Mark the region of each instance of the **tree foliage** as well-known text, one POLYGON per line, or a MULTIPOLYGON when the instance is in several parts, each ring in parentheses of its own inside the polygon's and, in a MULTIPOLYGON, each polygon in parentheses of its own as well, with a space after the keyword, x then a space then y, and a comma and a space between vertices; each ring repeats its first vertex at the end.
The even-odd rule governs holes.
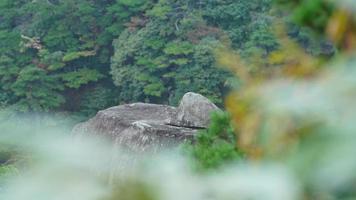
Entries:
POLYGON ((66 109, 66 99, 73 99, 72 93, 73 89, 80 93, 85 87, 94 82, 103 81, 107 82, 111 79, 108 75, 108 66, 111 54, 111 43, 114 37, 118 36, 124 28, 124 23, 134 14, 144 7, 145 1, 97 1, 78 0, 42 1, 9 1, 5 0, 0 3, 0 18, 2 22, 0 28, 0 60, 1 100, 2 104, 15 105, 16 110, 21 112, 34 111, 52 111, 59 108, 66 109))
POLYGON ((185 152, 194 159, 194 167, 198 170, 207 170, 216 169, 230 162, 235 162, 243 158, 243 154, 237 149, 236 145, 236 139, 234 131, 230 123, 230 117, 228 113, 212 113, 212 121, 208 129, 200 132, 196 138, 194 142, 185 145, 184 148, 185 152))
MULTIPOLYGON (((229 44, 249 62, 257 52, 264 59, 268 60, 269 55, 280 48, 273 31, 272 21, 277 17, 272 13, 270 0, 232 1, 213 0, 209 1, 175 0, 89 0, 18 0, 14 1, 4 0, 0 4, 0 106, 13 108, 20 112, 63 111, 83 111, 85 104, 89 102, 91 109, 104 109, 98 105, 106 106, 135 101, 176 104, 184 93, 191 91, 201 93, 222 106, 223 96, 230 87, 231 74, 220 68, 215 59, 216 48, 229 44), (98 97, 98 88, 102 88, 104 93, 117 95, 102 95, 96 104, 94 99, 98 97)), ((290 35, 305 44, 305 49, 315 49, 319 44, 310 38, 308 33, 291 28, 290 35)), ((321 49, 310 52, 317 54, 325 50, 321 49)))
POLYGON ((115 84, 120 88, 121 94, 120 99, 127 101, 133 100, 137 101, 164 102, 175 104, 185 92, 192 91, 204 94, 217 103, 222 104, 222 97, 228 87, 227 80, 231 75, 220 68, 216 63, 214 56, 214 49, 222 45, 224 38, 231 40, 235 47, 249 48, 252 46, 263 49, 268 53, 275 49, 278 45, 266 26, 260 26, 259 32, 253 37, 248 37, 256 28, 256 24, 250 25, 253 20, 254 13, 263 14, 268 7, 268 3, 259 4, 258 2, 234 1, 211 1, 207 2, 168 0, 160 0, 140 18, 135 20, 143 22, 125 30, 114 43, 115 53, 112 58, 111 71, 115 84), (266 32, 265 38, 256 38, 260 32, 266 32))

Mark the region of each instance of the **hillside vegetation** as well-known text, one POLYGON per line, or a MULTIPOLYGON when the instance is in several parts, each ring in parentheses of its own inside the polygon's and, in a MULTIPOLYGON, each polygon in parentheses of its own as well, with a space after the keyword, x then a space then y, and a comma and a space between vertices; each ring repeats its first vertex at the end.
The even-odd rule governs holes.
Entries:
MULTIPOLYGON (((123 1, 107 0, 2 0, 0 4, 0 106, 16 112, 69 112, 88 116, 103 108, 124 103, 140 101, 175 105, 184 93, 191 91, 203 94, 221 106, 223 105, 223 96, 238 83, 229 72, 219 67, 214 54, 217 47, 229 45, 248 61, 256 54, 267 60, 270 54, 279 49, 280 45, 273 31, 273 23, 277 18, 289 24, 288 34, 302 45, 308 53, 318 55, 328 53, 320 40, 314 40, 310 34, 289 22, 283 13, 272 9, 272 2, 268 0, 185 1, 179 0, 127 0, 123 1)), ((272 67, 275 63, 263 62, 264 67, 272 67)))
MULTIPOLYGON (((356 125, 356 69, 356 7, 353 0, 82 0, 0 0, 0 199, 19 200, 55 200, 60 199, 93 200, 174 200, 178 199, 197 200, 229 200, 233 199, 282 200, 354 200, 356 196, 356 125), (118 107, 99 113, 100 125, 91 120, 78 126, 89 133, 89 128, 106 129, 110 124, 109 142, 94 134, 75 134, 72 125, 95 114, 99 110, 120 104, 141 102, 176 105, 186 92, 195 92, 204 95, 219 106, 204 126, 190 126, 179 113, 172 112, 179 122, 174 124, 161 119, 155 121, 151 115, 160 113, 150 110, 145 119, 140 111, 136 119, 126 114, 134 105, 118 107), (161 126, 191 131, 183 145, 169 151, 150 154, 143 151, 137 154, 119 148, 120 141, 137 148, 138 135, 142 144, 152 142, 143 131, 158 127, 160 135, 170 137, 161 126), (127 136, 128 140, 113 139, 115 134, 127 136), (131 131, 119 131, 115 125, 120 124, 131 131), (121 108, 125 108, 119 119, 115 113, 121 108), (68 122, 70 127, 60 127, 68 122)), ((201 108, 192 103, 193 108, 201 108)))

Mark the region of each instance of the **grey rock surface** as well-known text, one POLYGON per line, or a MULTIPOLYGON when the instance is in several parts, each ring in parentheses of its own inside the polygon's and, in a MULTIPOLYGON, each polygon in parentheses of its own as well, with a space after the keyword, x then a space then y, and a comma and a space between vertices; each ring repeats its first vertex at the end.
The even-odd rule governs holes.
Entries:
POLYGON ((203 128, 207 128, 210 123, 210 113, 216 111, 221 111, 218 107, 208 99, 200 94, 189 92, 184 95, 182 99, 175 115, 167 121, 167 124, 178 126, 186 127, 203 128))
POLYGON ((183 98, 178 108, 165 105, 161 105, 142 103, 137 103, 122 105, 106 109, 98 112, 96 116, 86 122, 76 125, 73 130, 74 134, 79 137, 84 137, 87 135, 97 135, 104 136, 114 142, 115 146, 119 146, 135 152, 155 152, 167 148, 171 148, 187 140, 192 140, 199 129, 207 127, 210 120, 210 112, 219 109, 206 98, 201 95, 193 93, 187 93, 183 98))

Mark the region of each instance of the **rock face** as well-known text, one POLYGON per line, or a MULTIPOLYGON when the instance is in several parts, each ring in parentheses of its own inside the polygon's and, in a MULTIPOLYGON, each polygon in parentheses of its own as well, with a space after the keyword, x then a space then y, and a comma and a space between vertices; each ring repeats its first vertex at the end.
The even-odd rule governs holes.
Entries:
POLYGON ((170 148, 179 144, 186 140, 191 140, 198 130, 202 128, 206 128, 209 123, 210 119, 209 115, 211 111, 220 110, 206 98, 201 95, 193 93, 187 93, 183 98, 178 108, 169 106, 143 103, 137 103, 122 105, 99 111, 95 117, 86 122, 76 125, 72 132, 78 136, 82 136, 94 134, 104 136, 111 139, 115 145, 137 152, 157 151, 166 148, 170 148))
POLYGON ((184 95, 181 101, 176 113, 173 117, 169 119, 168 124, 176 126, 188 127, 203 128, 207 128, 210 123, 210 113, 216 111, 221 110, 207 98, 199 94, 189 92, 184 95))

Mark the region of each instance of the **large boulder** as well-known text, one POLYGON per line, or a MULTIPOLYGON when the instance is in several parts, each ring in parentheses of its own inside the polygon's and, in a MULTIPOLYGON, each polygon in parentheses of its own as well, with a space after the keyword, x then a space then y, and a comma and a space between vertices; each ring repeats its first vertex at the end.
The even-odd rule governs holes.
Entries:
POLYGON ((99 135, 112 140, 115 145, 137 152, 158 151, 165 148, 171 148, 187 140, 192 140, 197 131, 208 126, 210 119, 210 112, 219 109, 206 98, 201 95, 193 93, 187 93, 183 98, 178 108, 165 105, 161 105, 142 103, 136 103, 117 106, 98 112, 96 116, 86 122, 76 125, 72 132, 78 137, 85 137, 88 135, 99 135))
POLYGON ((218 107, 208 99, 200 94, 189 92, 184 95, 180 103, 176 113, 172 117, 168 119, 167 124, 184 127, 203 128, 207 128, 210 123, 210 113, 221 110, 218 107))

